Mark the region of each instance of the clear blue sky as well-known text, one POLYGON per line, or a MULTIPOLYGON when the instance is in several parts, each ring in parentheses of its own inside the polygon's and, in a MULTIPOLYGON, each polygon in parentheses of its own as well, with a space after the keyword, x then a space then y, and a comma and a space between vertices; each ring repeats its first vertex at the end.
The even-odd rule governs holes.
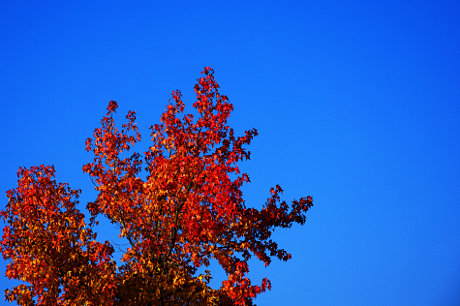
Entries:
MULTIPOLYGON (((110 99, 118 101, 121 115, 135 109, 141 129, 158 122, 173 89, 181 89, 187 105, 193 104, 193 84, 204 66, 214 67, 218 83, 235 107, 231 122, 239 131, 255 127, 261 132, 252 145, 252 160, 244 164, 253 182, 244 188, 248 205, 260 206, 268 196, 270 187, 278 183, 284 188, 286 200, 311 194, 316 202, 305 226, 278 232, 275 236, 281 246, 292 252, 293 259, 286 263, 274 262, 267 270, 257 264, 251 274, 257 282, 267 275, 272 281, 272 290, 256 300, 259 305, 460 305, 460 1, 322 1, 226 1, 225 5, 217 1, 157 1, 153 4, 109 1, 71 1, 3 2, 0 11, 0 99, 1 103, 0 208, 6 204, 5 190, 15 187, 17 167, 43 164, 55 164, 58 179, 83 190, 82 202, 93 200, 95 195, 88 176, 80 169, 92 156, 84 151, 84 141, 98 124, 110 99)), ((103 229, 102 239, 108 239, 115 230, 109 226, 103 229)), ((6 288, 6 278, 1 275, 1 289, 6 288)), ((2 274, 6 263, 1 261, 2 274)))

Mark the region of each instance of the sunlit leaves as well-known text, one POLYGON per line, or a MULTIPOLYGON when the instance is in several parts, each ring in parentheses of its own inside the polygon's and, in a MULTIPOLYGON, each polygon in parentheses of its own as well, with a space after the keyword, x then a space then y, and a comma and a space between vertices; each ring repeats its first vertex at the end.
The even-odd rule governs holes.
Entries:
POLYGON ((120 129, 114 122, 118 103, 110 101, 106 114, 91 138, 86 140, 86 150, 94 154, 93 161, 83 166, 83 171, 89 174, 98 194, 96 200, 86 205, 91 216, 89 225, 84 224, 84 216, 76 207, 79 192, 55 181, 53 167, 40 166, 19 170, 18 188, 8 191, 9 203, 1 213, 6 224, 1 245, 4 259, 9 260, 6 277, 22 280, 25 284, 6 291, 7 300, 26 305, 33 303, 44 305, 52 304, 189 305, 249 305, 258 294, 270 289, 270 281, 265 278, 255 285, 248 277, 249 269, 248 260, 254 256, 268 266, 274 257, 285 261, 292 256, 270 238, 276 227, 287 228, 294 223, 304 224, 306 211, 312 206, 312 197, 301 198, 290 205, 280 199, 281 187, 272 188, 268 199, 261 209, 246 207, 241 190, 242 184, 250 182, 248 174, 240 172, 239 163, 250 158, 250 153, 246 148, 257 134, 255 129, 247 131, 241 136, 236 136, 234 131, 227 123, 233 107, 226 96, 221 94, 212 69, 207 66, 195 86, 196 100, 193 104, 197 114, 184 114, 185 107, 180 90, 173 91, 170 103, 161 117, 161 122, 150 127, 151 144, 142 155, 132 151, 132 147, 141 140, 134 111, 130 111, 120 129), (126 240, 129 245, 117 266, 112 259, 113 248, 109 242, 99 243, 92 228, 98 216, 103 216, 119 227, 118 236, 126 240), (213 259, 218 262, 228 276, 219 289, 210 288, 211 271, 200 272, 199 267, 208 267, 213 259))
POLYGON ((28 286, 22 285, 6 292, 6 298, 10 301, 16 300, 20 304, 28 304, 34 296, 38 305, 61 304, 68 300, 81 301, 96 304, 113 300, 115 286, 114 273, 115 266, 111 259, 113 249, 108 243, 104 244, 95 241, 95 235, 90 228, 86 227, 83 214, 74 208, 80 191, 70 189, 66 184, 58 184, 54 179, 54 167, 39 166, 28 169, 21 168, 18 173, 18 188, 8 191, 9 202, 1 213, 6 224, 1 245, 4 259, 10 259, 6 273, 7 278, 16 278, 32 285, 28 286))

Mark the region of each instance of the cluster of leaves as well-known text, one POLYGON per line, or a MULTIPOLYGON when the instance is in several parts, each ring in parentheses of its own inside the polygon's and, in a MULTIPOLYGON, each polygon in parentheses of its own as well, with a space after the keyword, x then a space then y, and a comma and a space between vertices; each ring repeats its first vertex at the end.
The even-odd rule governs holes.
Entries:
POLYGON ((80 304, 91 305, 112 304, 167 305, 250 305, 258 294, 270 288, 270 282, 265 277, 260 284, 254 285, 247 275, 249 271, 248 261, 253 255, 269 266, 272 256, 286 261, 292 256, 269 238, 276 227, 288 228, 294 223, 304 224, 306 211, 312 206, 312 197, 301 198, 290 205, 280 201, 281 187, 271 188, 271 195, 262 209, 246 208, 240 186, 249 181, 248 175, 239 171, 238 163, 250 157, 250 152, 245 148, 258 133, 255 129, 246 131, 244 136, 237 137, 227 123, 233 107, 225 95, 220 94, 211 68, 206 67, 195 86, 197 115, 185 114, 180 91, 173 92, 171 102, 161 119, 161 123, 151 127, 151 145, 144 154, 130 153, 130 148, 141 139, 135 121, 135 112, 129 112, 120 131, 116 126, 113 116, 117 108, 117 102, 110 102, 100 127, 94 131, 94 139, 87 139, 86 150, 94 153, 94 160, 83 167, 83 171, 89 174, 98 193, 97 200, 86 205, 91 215, 89 224, 85 225, 84 216, 76 207, 79 192, 54 181, 54 168, 42 166, 19 170, 18 188, 8 191, 9 202, 1 213, 6 223, 1 244, 4 260, 10 260, 6 272, 7 277, 21 280, 30 285, 21 285, 6 291, 6 299, 23 305, 80 304), (129 245, 118 267, 112 258, 114 250, 109 242, 99 243, 93 230, 98 215, 103 215, 120 228, 119 236, 126 239, 129 245), (199 274, 199 266, 208 266, 213 259, 225 270, 227 277, 218 290, 210 287, 211 272, 207 270, 199 274))

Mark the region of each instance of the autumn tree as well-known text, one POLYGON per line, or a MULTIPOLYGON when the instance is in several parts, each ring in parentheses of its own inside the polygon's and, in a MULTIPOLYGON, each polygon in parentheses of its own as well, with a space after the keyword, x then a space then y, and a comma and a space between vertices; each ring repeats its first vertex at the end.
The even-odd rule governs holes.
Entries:
POLYGON ((173 91, 170 103, 161 118, 161 123, 150 127, 151 146, 142 154, 132 152, 131 147, 142 139, 136 125, 136 113, 131 111, 127 114, 125 123, 119 129, 113 120, 118 104, 111 100, 99 127, 95 129, 93 139, 86 140, 86 150, 95 154, 92 162, 83 166, 83 171, 88 173, 98 193, 97 198, 85 206, 91 215, 86 219, 77 207, 80 191, 71 189, 67 184, 56 182, 54 168, 50 166, 37 166, 18 169, 18 187, 7 192, 8 202, 1 214, 5 223, 1 247, 4 259, 8 261, 6 272, 8 278, 21 280, 23 284, 5 291, 6 299, 24 305, 250 305, 256 296, 270 288, 270 281, 265 278, 255 285, 248 277, 248 261, 252 256, 257 258, 268 266, 274 257, 285 261, 292 257, 270 237, 276 227, 287 228, 294 223, 304 224, 306 211, 312 206, 312 197, 299 198, 289 205, 280 199, 281 187, 271 188, 269 198, 261 209, 246 207, 241 189, 242 185, 249 182, 249 176, 239 171, 239 163, 250 158, 250 153, 246 148, 257 133, 255 129, 246 131, 244 135, 237 136, 227 122, 233 108, 226 96, 220 93, 211 68, 206 67, 195 86, 196 100, 193 105, 196 114, 185 114, 180 91, 173 91), (114 248, 110 242, 101 243, 96 240, 95 225, 99 216, 103 216, 119 227, 119 236, 127 241, 129 246, 118 264, 113 259, 114 248), (226 271, 226 278, 217 290, 210 286, 211 272, 206 269, 212 260, 216 262, 226 271))

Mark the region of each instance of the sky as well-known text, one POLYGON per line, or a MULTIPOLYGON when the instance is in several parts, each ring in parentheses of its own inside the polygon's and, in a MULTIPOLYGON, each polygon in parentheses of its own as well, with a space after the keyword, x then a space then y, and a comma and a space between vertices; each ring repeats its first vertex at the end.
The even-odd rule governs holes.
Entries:
MULTIPOLYGON (((118 101, 120 118, 130 110, 136 110, 140 130, 148 138, 148 126, 158 123, 173 90, 181 89, 187 108, 194 102, 193 86, 204 66, 214 67, 217 81, 235 107, 229 122, 239 132, 256 127, 260 134, 250 147, 251 160, 241 165, 252 180, 243 190, 247 206, 261 207, 269 195, 269 188, 280 183, 287 201, 309 195, 314 197, 314 206, 308 213, 306 224, 275 232, 274 239, 292 254, 292 260, 285 262, 274 261, 267 269, 254 261, 251 276, 256 283, 266 276, 272 281, 272 290, 259 296, 255 301, 258 305, 460 305, 460 299, 460 1, 287 1, 38 1, 7 1, 0 8, 0 98, 2 118, 0 122, 0 209, 7 205, 6 191, 16 186, 18 167, 52 163, 55 167, 57 179, 82 190, 81 209, 96 196, 89 177, 82 172, 82 165, 92 160, 84 148, 85 140, 99 124, 110 99, 118 101)), ((102 225, 100 239, 115 239, 117 232, 113 226, 102 225)), ((13 285, 4 275, 5 261, 1 260, 0 290, 13 285)), ((218 283, 219 270, 213 284, 218 283)))

